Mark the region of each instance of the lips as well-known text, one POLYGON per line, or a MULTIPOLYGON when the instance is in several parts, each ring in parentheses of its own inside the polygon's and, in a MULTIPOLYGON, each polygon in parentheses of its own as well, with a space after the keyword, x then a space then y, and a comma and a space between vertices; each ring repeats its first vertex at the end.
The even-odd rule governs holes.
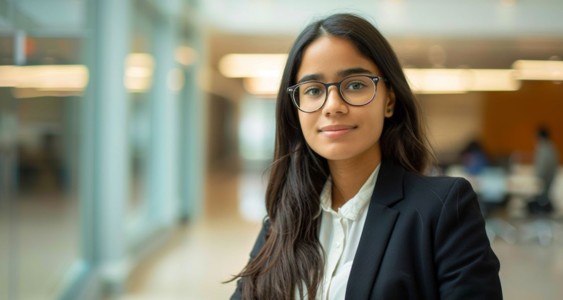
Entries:
POLYGON ((338 137, 343 135, 347 133, 356 128, 358 127, 353 125, 352 125, 334 124, 336 125, 330 125, 324 126, 319 129, 319 132, 324 134, 330 137, 338 137))
POLYGON ((338 131, 354 129, 357 126, 349 125, 326 125, 328 126, 321 127, 319 131, 322 132, 334 131, 338 131))

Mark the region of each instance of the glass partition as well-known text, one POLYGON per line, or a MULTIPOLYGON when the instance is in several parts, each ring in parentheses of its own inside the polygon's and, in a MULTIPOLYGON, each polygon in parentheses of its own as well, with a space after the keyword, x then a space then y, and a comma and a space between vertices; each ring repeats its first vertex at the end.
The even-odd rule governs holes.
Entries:
POLYGON ((130 196, 127 207, 128 214, 134 218, 139 216, 146 207, 147 197, 147 170, 150 145, 151 119, 150 95, 153 83, 153 73, 155 66, 155 60, 152 50, 152 28, 150 22, 150 17, 142 4, 137 1, 132 6, 133 10, 131 16, 131 29, 130 52, 126 64, 126 85, 129 95, 129 119, 128 123, 129 145, 129 161, 130 183, 129 192, 130 196))
POLYGON ((78 161, 79 105, 82 100, 81 91, 74 88, 74 80, 85 80, 80 57, 81 40, 77 38, 51 38, 27 36, 25 40, 25 65, 12 70, 7 70, 3 75, 22 81, 2 93, 3 101, 13 102, 8 116, 17 122, 11 141, 15 160, 9 173, 12 178, 8 183, 15 183, 8 188, 14 192, 11 198, 9 261, 13 266, 10 274, 13 292, 17 299, 43 299, 56 295, 65 275, 73 263, 79 259, 79 223, 77 187, 78 161), (25 74, 18 78, 18 74, 25 74))

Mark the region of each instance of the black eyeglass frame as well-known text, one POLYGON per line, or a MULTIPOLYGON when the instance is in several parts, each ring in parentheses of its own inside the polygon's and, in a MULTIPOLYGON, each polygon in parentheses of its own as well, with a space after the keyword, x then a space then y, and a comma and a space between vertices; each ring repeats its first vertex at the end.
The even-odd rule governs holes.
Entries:
POLYGON ((313 80, 309 81, 301 82, 287 88, 287 92, 290 96, 294 105, 301 111, 307 113, 311 113, 315 112, 319 110, 325 105, 328 98, 328 90, 330 86, 336 86, 339 94, 342 100, 348 105, 358 107, 365 106, 369 104, 376 98, 377 94, 377 85, 380 81, 387 82, 386 78, 382 76, 364 75, 351 75, 353 76, 348 76, 337 82, 327 83, 322 82, 313 80), (353 77, 366 77, 371 79, 374 83, 374 92, 373 96, 370 100, 363 104, 353 104, 348 101, 344 96, 341 90, 341 84, 345 81, 353 77), (297 88, 304 84, 309 84, 311 83, 318 83, 324 86, 326 91, 325 98, 322 103, 319 107, 315 109, 310 111, 304 110, 299 106, 295 98, 295 92, 297 88))

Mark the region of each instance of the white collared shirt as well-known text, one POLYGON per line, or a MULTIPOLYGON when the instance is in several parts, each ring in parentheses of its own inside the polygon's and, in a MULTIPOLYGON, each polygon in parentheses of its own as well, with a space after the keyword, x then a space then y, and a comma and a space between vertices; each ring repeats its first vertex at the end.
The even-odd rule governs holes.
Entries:
POLYGON ((321 198, 322 218, 320 227, 319 238, 321 245, 325 252, 325 266, 323 282, 320 284, 317 299, 328 300, 333 300, 344 299, 348 280, 354 257, 356 252, 367 215, 367 210, 375 185, 379 169, 379 165, 372 173, 354 197, 349 200, 336 211, 332 210, 332 181, 329 179, 325 185, 321 194, 321 198))

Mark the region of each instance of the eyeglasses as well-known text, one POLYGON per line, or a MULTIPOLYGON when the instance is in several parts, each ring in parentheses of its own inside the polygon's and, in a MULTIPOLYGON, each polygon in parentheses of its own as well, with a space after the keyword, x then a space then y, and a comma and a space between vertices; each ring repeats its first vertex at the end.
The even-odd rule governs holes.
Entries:
POLYGON ((328 88, 333 85, 336 86, 342 99, 348 104, 352 106, 363 106, 368 104, 375 99, 377 88, 377 84, 380 80, 387 81, 384 77, 379 76, 359 75, 353 75, 345 78, 338 82, 329 83, 325 83, 317 81, 308 81, 299 83, 288 88, 287 91, 290 95, 296 107, 300 110, 307 113, 311 113, 316 111, 323 107, 328 98, 328 88))

